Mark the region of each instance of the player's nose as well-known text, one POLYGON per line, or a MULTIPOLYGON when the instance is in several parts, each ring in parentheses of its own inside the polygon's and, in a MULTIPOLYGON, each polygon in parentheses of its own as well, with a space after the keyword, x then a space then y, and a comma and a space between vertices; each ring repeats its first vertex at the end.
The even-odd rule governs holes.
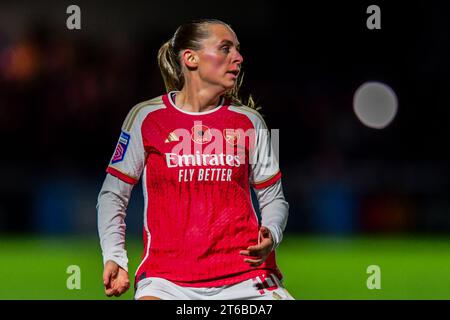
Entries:
POLYGON ((244 59, 242 55, 241 55, 239 51, 236 50, 235 62, 239 64, 239 65, 243 63, 244 59))

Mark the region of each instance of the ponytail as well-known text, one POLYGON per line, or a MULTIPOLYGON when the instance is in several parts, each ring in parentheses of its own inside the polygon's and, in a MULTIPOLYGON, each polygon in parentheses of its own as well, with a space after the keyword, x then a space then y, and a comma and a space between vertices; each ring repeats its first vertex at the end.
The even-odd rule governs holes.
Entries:
POLYGON ((181 90, 183 86, 184 82, 183 74, 182 76, 180 65, 172 47, 171 40, 169 40, 162 45, 159 49, 157 59, 158 59, 158 63, 164 82, 167 91, 181 90))

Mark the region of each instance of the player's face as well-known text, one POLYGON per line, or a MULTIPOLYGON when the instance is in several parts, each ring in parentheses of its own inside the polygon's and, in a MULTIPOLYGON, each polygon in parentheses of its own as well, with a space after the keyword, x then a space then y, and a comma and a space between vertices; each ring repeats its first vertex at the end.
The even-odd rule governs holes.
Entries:
POLYGON ((220 87, 225 91, 234 87, 243 61, 243 58, 239 52, 239 43, 235 34, 231 29, 226 26, 219 24, 209 25, 210 31, 210 37, 202 41, 202 48, 197 53, 199 58, 198 67, 199 77, 205 82, 211 85, 220 87))

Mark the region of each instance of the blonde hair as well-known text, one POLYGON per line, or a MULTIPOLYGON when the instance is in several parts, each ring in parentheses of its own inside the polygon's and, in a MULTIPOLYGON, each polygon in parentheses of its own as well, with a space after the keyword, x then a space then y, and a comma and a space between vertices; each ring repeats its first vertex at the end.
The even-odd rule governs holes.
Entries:
MULTIPOLYGON (((178 27, 172 38, 163 44, 159 49, 157 58, 162 77, 167 91, 180 91, 184 85, 184 77, 180 62, 180 52, 184 49, 198 50, 201 49, 201 41, 209 37, 209 30, 208 26, 212 24, 221 24, 231 29, 230 25, 220 20, 214 19, 204 19, 187 22, 178 27)), ((223 95, 236 105, 245 105, 254 109, 259 110, 259 108, 250 94, 245 104, 239 95, 239 91, 243 81, 244 73, 241 72, 238 77, 235 86, 223 95)))

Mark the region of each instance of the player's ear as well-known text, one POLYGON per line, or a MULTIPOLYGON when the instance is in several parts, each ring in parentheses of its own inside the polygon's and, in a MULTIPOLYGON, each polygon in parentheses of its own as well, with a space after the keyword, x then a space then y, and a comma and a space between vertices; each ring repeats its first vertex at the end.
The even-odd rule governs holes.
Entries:
POLYGON ((187 49, 183 51, 181 59, 186 66, 191 69, 194 68, 198 67, 198 62, 199 58, 196 52, 192 50, 188 49, 187 49))

